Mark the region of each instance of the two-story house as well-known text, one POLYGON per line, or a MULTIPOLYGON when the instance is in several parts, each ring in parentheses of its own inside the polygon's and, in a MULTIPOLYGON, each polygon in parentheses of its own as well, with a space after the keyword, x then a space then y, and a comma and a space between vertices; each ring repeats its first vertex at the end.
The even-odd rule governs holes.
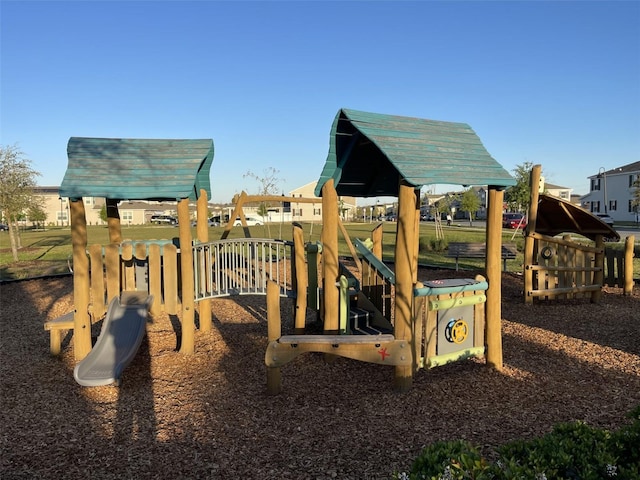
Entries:
POLYGON ((593 213, 608 213, 615 222, 635 222, 639 207, 633 205, 634 193, 636 188, 634 184, 640 177, 640 161, 622 166, 608 170, 601 168, 597 174, 589 176, 590 186, 590 192, 582 197, 581 202, 583 207, 593 213))

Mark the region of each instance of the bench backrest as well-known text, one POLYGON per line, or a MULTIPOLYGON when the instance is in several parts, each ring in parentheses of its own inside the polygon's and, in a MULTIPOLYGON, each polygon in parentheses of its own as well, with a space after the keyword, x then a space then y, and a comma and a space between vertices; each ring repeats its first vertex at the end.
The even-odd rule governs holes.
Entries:
MULTIPOLYGON (((479 242, 474 243, 472 242, 452 242, 448 244, 448 256, 453 257, 486 257, 486 244, 479 242)), ((502 244, 501 257, 513 259, 516 258, 517 252, 516 244, 511 244, 502 244)))

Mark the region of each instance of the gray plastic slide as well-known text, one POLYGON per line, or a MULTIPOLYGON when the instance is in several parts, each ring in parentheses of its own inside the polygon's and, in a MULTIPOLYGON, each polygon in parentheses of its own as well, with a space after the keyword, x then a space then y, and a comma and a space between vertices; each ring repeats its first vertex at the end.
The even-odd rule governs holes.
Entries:
POLYGON ((110 302, 106 316, 103 322, 101 332, 92 350, 74 369, 75 380, 82 386, 99 386, 108 385, 115 382, 119 386, 122 372, 134 358, 145 334, 148 313, 154 298, 145 292, 122 292, 121 298, 115 298, 110 302))

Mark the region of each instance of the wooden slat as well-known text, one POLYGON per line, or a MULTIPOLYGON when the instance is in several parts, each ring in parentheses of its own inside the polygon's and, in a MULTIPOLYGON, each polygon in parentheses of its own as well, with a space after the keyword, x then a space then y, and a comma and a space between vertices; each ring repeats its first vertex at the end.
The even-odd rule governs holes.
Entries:
POLYGON ((91 299, 91 308, 94 320, 102 317, 106 313, 105 293, 104 266, 103 264, 102 245, 91 245, 89 248, 91 287, 90 285, 91 299))
POLYGON ((133 257, 133 245, 130 243, 123 243, 121 246, 121 256, 122 264, 121 262, 122 272, 122 290, 135 290, 135 277, 133 257))
POLYGON ((164 245, 163 252, 163 269, 164 291, 164 307, 167 314, 176 315, 178 310, 178 273, 177 248, 173 245, 164 245))
POLYGON ((119 249, 119 245, 115 244, 112 244, 105 246, 105 261, 106 269, 107 291, 107 304, 114 298, 118 298, 120 294, 121 276, 120 260, 119 249))
POLYGON ((159 244, 153 243, 149 245, 149 294, 153 296, 153 302, 150 309, 150 314, 155 315, 161 311, 163 300, 162 301, 161 260, 161 248, 159 244))

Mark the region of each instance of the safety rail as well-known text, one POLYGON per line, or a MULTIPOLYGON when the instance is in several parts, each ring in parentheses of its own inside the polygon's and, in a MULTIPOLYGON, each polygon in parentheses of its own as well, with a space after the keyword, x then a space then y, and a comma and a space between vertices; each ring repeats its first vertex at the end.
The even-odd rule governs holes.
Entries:
POLYGON ((272 279, 280 288, 280 297, 295 297, 294 281, 291 260, 294 255, 293 242, 269 239, 241 238, 239 239, 229 239, 193 244, 195 300, 235 295, 259 294, 266 295, 267 282, 272 279))
POLYGON ((380 259, 376 257, 372 251, 373 242, 369 239, 363 241, 359 239, 355 239, 354 244, 364 263, 363 269, 362 288, 363 293, 372 301, 375 306, 390 323, 391 319, 391 297, 392 287, 395 283, 395 273, 380 259))

